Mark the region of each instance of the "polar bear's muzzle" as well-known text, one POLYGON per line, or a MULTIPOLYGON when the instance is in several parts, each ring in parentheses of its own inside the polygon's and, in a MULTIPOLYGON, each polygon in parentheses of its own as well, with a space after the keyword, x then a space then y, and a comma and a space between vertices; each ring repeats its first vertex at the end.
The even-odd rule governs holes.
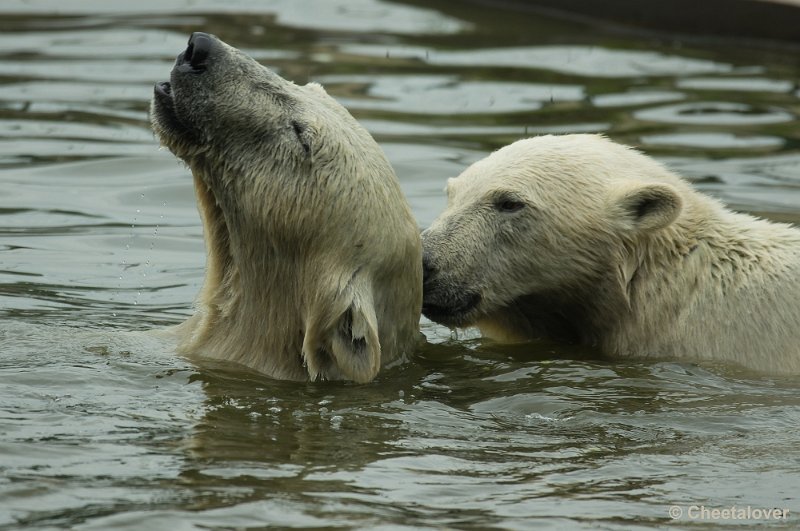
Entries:
POLYGON ((288 143, 295 144, 302 159, 310 152, 309 127, 305 124, 308 116, 316 116, 317 100, 254 59, 210 34, 195 31, 189 39, 186 48, 177 55, 168 80, 155 83, 151 108, 151 120, 155 132, 160 141, 176 155, 192 166, 197 155, 203 154, 205 159, 222 160, 239 160, 243 157, 228 157, 229 152, 235 150, 267 156, 276 150, 260 151, 263 146, 286 138, 288 143))
POLYGON ((479 293, 460 293, 455 290, 442 290, 438 293, 428 291, 424 292, 422 312, 425 316, 435 322, 448 326, 461 327, 471 325, 475 318, 474 311, 482 299, 479 293))
POLYGON ((203 113, 194 111, 198 101, 202 100, 204 95, 200 87, 208 84, 208 69, 223 51, 216 49, 220 47, 218 39, 207 33, 195 32, 191 36, 184 51, 177 56, 169 81, 161 81, 155 84, 151 110, 151 115, 157 134, 165 144, 179 156, 186 155, 189 147, 197 147, 202 141, 200 118, 203 113))
POLYGON ((482 298, 480 294, 454 282, 450 276, 441 272, 435 267, 429 253, 423 255, 423 300, 422 313, 431 320, 449 326, 468 326, 474 319, 476 309, 480 303, 482 298))

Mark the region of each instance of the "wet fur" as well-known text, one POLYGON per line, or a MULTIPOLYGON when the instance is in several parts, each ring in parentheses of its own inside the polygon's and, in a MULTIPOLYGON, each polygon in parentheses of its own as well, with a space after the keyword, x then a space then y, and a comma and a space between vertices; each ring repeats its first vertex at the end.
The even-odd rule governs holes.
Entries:
POLYGON ((152 125, 160 141, 191 167, 206 243, 207 257, 205 281, 196 302, 196 313, 176 329, 180 353, 240 363, 277 378, 298 380, 343 379, 366 382, 374 378, 383 365, 402 359, 418 345, 421 296, 421 246, 417 227, 390 164, 369 134, 317 84, 298 86, 283 79, 225 43, 215 40, 205 72, 191 75, 173 69, 171 80, 172 100, 156 94, 151 109, 152 125))
POLYGON ((448 184, 448 207, 423 235, 426 268, 424 308, 435 307, 438 313, 430 317, 453 326, 477 325, 485 335, 506 341, 546 338, 592 346, 609 356, 728 361, 771 373, 800 373, 800 229, 728 210, 719 202, 694 190, 688 183, 645 155, 596 135, 564 135, 521 140, 478 162, 448 184), (501 212, 493 196, 515 194, 527 205, 516 212, 501 212), (464 299, 477 296, 479 303, 464 311, 464 299))

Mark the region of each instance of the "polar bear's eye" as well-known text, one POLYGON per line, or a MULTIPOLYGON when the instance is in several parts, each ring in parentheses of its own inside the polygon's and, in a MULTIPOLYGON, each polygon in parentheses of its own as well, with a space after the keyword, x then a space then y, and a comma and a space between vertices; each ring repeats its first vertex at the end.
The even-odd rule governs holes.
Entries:
POLYGON ((525 206, 525 203, 519 199, 507 197, 501 197, 495 201, 494 205, 497 210, 501 212, 515 212, 521 209, 525 206))

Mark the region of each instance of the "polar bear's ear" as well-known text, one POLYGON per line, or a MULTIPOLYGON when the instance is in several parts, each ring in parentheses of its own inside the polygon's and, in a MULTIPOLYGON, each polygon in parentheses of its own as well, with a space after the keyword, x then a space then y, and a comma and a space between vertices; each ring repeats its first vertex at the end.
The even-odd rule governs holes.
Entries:
POLYGON ((304 86, 309 90, 317 92, 318 94, 327 95, 327 93, 323 86, 318 83, 314 82, 309 82, 304 86))
POLYGON ((355 277, 344 291, 322 308, 307 328, 303 346, 303 354, 310 379, 327 378, 346 379, 361 383, 369 382, 379 373, 381 362, 381 349, 378 333, 377 321, 370 287, 366 279, 355 277))
POLYGON ((634 229, 647 232, 663 229, 675 221, 681 212, 683 202, 677 190, 668 184, 656 183, 638 185, 623 192, 617 199, 627 222, 631 223, 634 229))
POLYGON ((331 336, 331 346, 332 354, 340 371, 345 378, 361 383, 370 382, 380 371, 381 352, 377 329, 376 317, 372 305, 363 305, 355 301, 340 317, 336 327, 331 336))

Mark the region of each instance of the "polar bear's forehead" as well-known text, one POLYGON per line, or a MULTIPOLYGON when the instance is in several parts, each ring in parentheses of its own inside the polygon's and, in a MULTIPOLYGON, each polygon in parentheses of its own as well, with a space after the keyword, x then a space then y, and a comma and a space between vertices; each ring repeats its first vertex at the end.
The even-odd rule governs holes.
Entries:
POLYGON ((614 143, 600 135, 576 135, 544 136, 521 140, 509 145, 474 163, 459 176, 449 180, 447 186, 448 208, 458 210, 498 204, 505 199, 524 202, 540 212, 549 212, 559 218, 576 220, 576 212, 595 212, 600 205, 612 204, 620 191, 648 183, 659 182, 684 190, 688 189, 689 184, 656 161, 631 148, 614 143), (576 205, 585 205, 585 208, 571 208, 576 205))
POLYGON ((552 168, 557 168, 564 172, 585 180, 597 179, 618 181, 627 179, 644 180, 674 180, 674 175, 665 168, 662 164, 631 147, 613 142, 604 136, 596 134, 572 134, 559 136, 551 135, 531 138, 518 141, 497 152, 510 160, 529 169, 542 168, 539 173, 552 172, 552 168))
POLYGON ((470 166, 459 176, 448 181, 448 195, 475 198, 495 193, 499 189, 512 190, 531 198, 557 195, 562 192, 571 194, 582 189, 597 191, 604 183, 593 170, 596 165, 591 159, 549 142, 541 143, 535 138, 516 142, 497 151, 470 166), (573 189, 579 182, 581 186, 577 190, 573 189))
POLYGON ((458 177, 448 182, 448 194, 483 194, 501 187, 537 195, 596 193, 601 192, 624 181, 665 181, 676 184, 679 180, 661 164, 629 147, 617 144, 600 135, 583 134, 557 136, 551 135, 523 139, 502 148, 472 165, 458 177))

